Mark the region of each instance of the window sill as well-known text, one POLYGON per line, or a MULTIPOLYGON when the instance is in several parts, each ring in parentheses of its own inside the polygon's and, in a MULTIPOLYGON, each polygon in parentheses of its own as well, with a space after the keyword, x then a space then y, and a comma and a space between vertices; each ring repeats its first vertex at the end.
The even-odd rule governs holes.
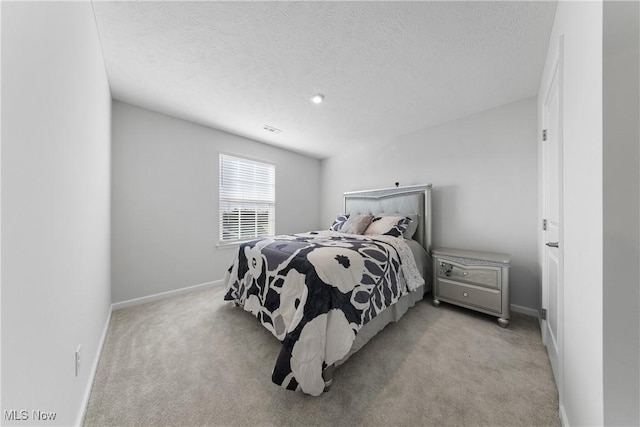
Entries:
POLYGON ((241 244, 254 240, 259 239, 257 238, 251 238, 253 239, 242 240, 244 241, 224 242, 219 242, 216 246, 217 249, 229 249, 236 248, 241 244))

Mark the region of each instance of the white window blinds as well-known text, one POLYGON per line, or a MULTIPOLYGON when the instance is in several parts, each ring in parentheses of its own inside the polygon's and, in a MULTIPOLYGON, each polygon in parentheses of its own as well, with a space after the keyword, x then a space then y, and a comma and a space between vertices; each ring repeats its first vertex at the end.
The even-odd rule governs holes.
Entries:
POLYGON ((220 242, 237 242, 275 234, 275 166, 264 163, 223 154, 220 155, 219 203, 220 209, 220 242))

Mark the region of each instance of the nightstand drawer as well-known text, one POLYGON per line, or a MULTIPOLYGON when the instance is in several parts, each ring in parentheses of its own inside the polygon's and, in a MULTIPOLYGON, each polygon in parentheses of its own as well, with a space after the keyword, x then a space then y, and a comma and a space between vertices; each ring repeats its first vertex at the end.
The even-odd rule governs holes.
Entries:
POLYGON ((444 278, 437 278, 438 297, 444 300, 452 300, 459 303, 476 307, 492 311, 497 313, 501 313, 502 293, 498 290, 490 289, 462 283, 444 278))
POLYGON ((437 273, 438 277, 445 278, 449 278, 453 280, 466 282, 472 284, 490 287, 496 289, 501 289, 500 274, 500 268, 467 267, 450 261, 440 261, 437 273))

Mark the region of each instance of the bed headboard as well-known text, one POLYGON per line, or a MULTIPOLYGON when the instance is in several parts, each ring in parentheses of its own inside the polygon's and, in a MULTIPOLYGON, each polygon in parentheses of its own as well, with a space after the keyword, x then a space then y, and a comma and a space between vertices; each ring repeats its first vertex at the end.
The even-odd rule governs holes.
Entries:
POLYGON ((431 210, 431 184, 426 184, 382 189, 344 192, 344 212, 352 214, 368 214, 389 213, 418 214, 420 219, 414 238, 431 254, 432 229, 431 210))

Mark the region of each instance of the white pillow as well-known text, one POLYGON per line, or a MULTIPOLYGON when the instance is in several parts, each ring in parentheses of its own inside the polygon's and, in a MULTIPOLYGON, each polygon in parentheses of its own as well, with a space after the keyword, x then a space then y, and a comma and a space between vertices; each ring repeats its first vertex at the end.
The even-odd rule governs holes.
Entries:
POLYGON ((397 213, 380 213, 373 215, 376 217, 380 216, 381 217, 405 217, 411 220, 409 224, 406 229, 403 233, 403 236, 407 239, 412 239, 417 230, 420 218, 420 215, 416 214, 405 214, 395 212, 397 213))
POLYGON ((401 237, 411 221, 409 218, 401 216, 375 216, 363 234, 368 235, 391 235, 397 237, 401 237))

